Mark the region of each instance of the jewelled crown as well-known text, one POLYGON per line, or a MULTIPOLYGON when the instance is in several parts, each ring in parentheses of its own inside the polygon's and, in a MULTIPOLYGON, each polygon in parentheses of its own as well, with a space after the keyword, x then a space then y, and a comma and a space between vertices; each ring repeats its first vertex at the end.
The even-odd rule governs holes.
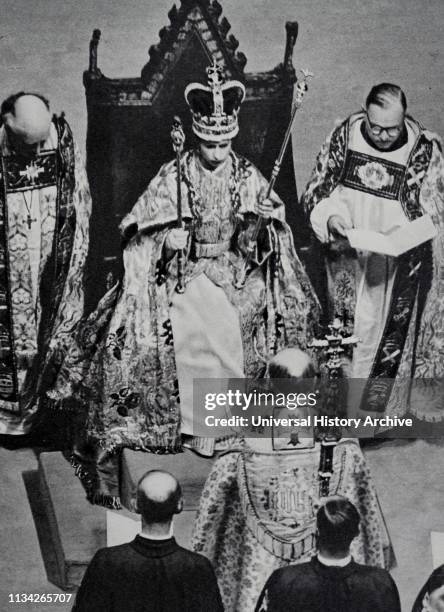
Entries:
POLYGON ((245 86, 238 80, 224 81, 221 67, 215 62, 207 70, 208 86, 200 83, 192 83, 187 86, 184 93, 186 101, 190 108, 193 119, 192 130, 202 140, 215 142, 232 139, 237 135, 239 129, 238 124, 238 113, 245 96, 245 86))

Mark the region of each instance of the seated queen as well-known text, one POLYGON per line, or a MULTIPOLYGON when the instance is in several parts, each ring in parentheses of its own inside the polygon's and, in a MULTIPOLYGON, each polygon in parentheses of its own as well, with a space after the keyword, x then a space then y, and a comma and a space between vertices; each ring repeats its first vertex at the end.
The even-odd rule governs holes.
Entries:
POLYGON ((285 220, 283 203, 274 192, 266 199, 267 181, 251 163, 233 151, 232 143, 239 130, 238 115, 246 90, 240 81, 224 82, 221 69, 215 64, 207 69, 208 85, 193 82, 185 89, 185 98, 192 114, 192 127, 198 146, 180 155, 180 187, 183 227, 177 227, 178 182, 176 161, 165 164, 120 224, 126 244, 123 255, 125 272, 123 282, 107 293, 78 336, 77 358, 66 361, 65 380, 59 379, 58 393, 74 393, 86 410, 83 442, 77 448, 75 459, 85 477, 90 501, 118 505, 117 459, 119 450, 125 447, 152 452, 180 452, 184 441, 203 454, 212 455, 215 441, 193 435, 193 378, 227 379, 259 376, 264 365, 260 358, 285 346, 305 348, 312 337, 317 317, 318 305, 309 281, 295 251, 291 231, 285 220), (261 215, 264 219, 247 277, 241 288, 237 283, 257 220, 261 215), (82 448, 90 449, 87 461, 82 448), (176 292, 179 281, 183 289, 176 292))

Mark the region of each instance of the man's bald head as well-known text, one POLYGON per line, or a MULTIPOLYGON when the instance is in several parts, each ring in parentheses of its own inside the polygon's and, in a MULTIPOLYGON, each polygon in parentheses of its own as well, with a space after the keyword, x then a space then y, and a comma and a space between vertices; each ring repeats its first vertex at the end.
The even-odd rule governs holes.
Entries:
POLYGON ((1 109, 2 120, 6 128, 12 142, 13 147, 24 152, 35 150, 39 143, 43 142, 48 138, 50 133, 51 117, 47 100, 38 94, 28 94, 20 91, 20 93, 10 97, 3 102, 1 109))
POLYGON ((311 378, 315 376, 315 370, 309 355, 301 350, 296 348, 288 348, 281 351, 274 356, 270 362, 269 367, 269 372, 270 378, 280 379, 283 378, 311 378))
POLYGON ((179 513, 182 509, 182 494, 180 485, 174 476, 168 472, 161 470, 151 470, 144 475, 139 481, 137 489, 137 510, 141 514, 143 519, 147 524, 168 522, 172 520, 174 514, 179 513))

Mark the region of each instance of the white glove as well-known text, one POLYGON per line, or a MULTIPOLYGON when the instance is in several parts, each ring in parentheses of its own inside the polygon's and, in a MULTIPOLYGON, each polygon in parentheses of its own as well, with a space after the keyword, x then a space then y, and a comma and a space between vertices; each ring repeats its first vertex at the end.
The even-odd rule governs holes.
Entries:
POLYGON ((256 206, 256 210, 259 215, 268 218, 272 215, 274 208, 273 202, 269 199, 265 198, 257 202, 256 206))
POLYGON ((179 228, 175 228, 168 231, 165 242, 165 247, 170 250, 175 250, 173 251, 181 250, 186 248, 189 234, 189 231, 184 229, 179 228))

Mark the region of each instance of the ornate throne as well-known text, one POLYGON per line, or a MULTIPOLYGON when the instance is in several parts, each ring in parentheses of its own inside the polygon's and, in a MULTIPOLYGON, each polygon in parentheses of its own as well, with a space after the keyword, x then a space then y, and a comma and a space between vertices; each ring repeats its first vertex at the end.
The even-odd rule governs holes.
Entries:
MULTIPOLYGON (((168 15, 171 24, 160 31, 160 42, 149 49, 149 59, 138 78, 111 79, 104 76, 98 67, 99 30, 94 31, 90 45, 89 69, 84 73, 88 116, 87 149, 88 171, 93 199, 93 210, 91 224, 91 245, 87 299, 87 309, 91 309, 120 274, 121 250, 118 225, 162 164, 173 157, 170 139, 170 129, 174 115, 179 115, 183 120, 188 147, 192 140, 191 121, 183 94, 186 85, 192 81, 203 81, 206 68, 214 57, 222 67, 226 77, 240 80, 245 84, 247 95, 240 114, 240 133, 236 140, 235 150, 249 158, 269 178, 289 120, 296 76, 291 60, 299 26, 295 21, 286 23, 286 44, 283 62, 269 72, 245 73, 246 56, 237 50, 239 42, 229 31, 231 26, 223 14, 218 0, 181 0, 180 9, 173 6, 168 15)), ((296 247, 300 247, 308 242, 308 234, 302 212, 298 207, 291 144, 287 150, 275 189, 287 205, 287 218, 295 234, 296 247)))

